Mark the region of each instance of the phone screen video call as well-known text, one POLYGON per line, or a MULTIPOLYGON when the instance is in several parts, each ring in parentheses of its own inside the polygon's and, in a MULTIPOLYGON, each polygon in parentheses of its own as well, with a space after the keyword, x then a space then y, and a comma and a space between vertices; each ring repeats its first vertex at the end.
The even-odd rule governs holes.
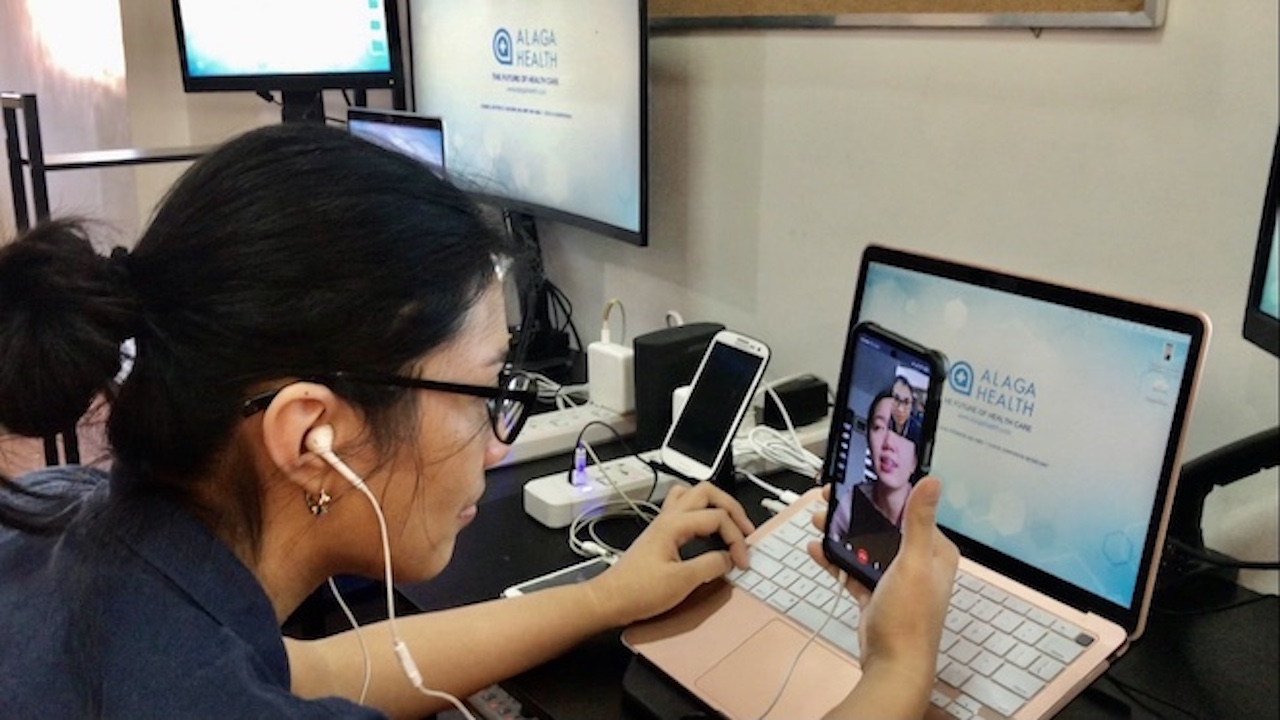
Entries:
POLYGON ((832 454, 826 474, 832 485, 824 548, 828 558, 865 584, 874 585, 898 552, 905 502, 916 482, 927 472, 937 411, 941 377, 945 372, 941 356, 885 331, 861 326, 854 334, 854 363, 839 417, 838 452, 832 454))

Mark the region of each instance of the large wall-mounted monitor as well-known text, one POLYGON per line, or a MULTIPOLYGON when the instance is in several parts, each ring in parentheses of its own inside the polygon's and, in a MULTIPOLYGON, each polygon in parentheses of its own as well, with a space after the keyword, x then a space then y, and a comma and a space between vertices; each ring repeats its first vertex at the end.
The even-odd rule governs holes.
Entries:
POLYGON ((511 211, 575 225, 637 245, 647 245, 647 18, 644 0, 409 0, 409 50, 415 112, 442 119, 446 127, 450 179, 480 199, 511 211))
POLYGON ((1274 355, 1280 356, 1280 291, 1277 265, 1278 241, 1277 214, 1280 195, 1280 130, 1278 130, 1263 207, 1244 319, 1243 331, 1244 337, 1274 355))
POLYGON ((285 120, 323 120, 321 91, 327 89, 356 89, 395 88, 400 84, 399 33, 395 0, 172 0, 183 86, 186 92, 232 91, 281 92, 285 120))

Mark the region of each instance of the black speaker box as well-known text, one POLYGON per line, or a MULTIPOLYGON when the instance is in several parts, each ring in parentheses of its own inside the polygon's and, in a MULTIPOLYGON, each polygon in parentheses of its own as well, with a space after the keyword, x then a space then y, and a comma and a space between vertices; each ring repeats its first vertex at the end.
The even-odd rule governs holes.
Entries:
POLYGON ((677 388, 690 382, 702 357, 715 334, 725 328, 722 324, 710 322, 699 322, 666 328, 635 337, 633 341, 636 427, 635 450, 640 451, 652 449, 660 445, 671 423, 672 405, 672 392, 677 388))

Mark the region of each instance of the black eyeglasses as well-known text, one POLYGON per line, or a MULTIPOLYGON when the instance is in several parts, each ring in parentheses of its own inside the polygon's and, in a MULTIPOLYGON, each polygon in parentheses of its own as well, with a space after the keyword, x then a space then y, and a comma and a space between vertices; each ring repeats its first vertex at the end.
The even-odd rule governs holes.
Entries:
MULTIPOLYGON (((429 390, 485 398, 493 433, 499 441, 508 445, 514 442, 523 427, 531 408, 539 400, 536 391, 530 390, 535 382, 528 376, 509 367, 500 372, 496 386, 482 386, 445 382, 381 373, 343 371, 307 376, 306 380, 317 382, 337 381, 379 386, 429 390)), ((265 409, 281 390, 275 389, 249 398, 242 404, 242 416, 248 417, 265 409)))

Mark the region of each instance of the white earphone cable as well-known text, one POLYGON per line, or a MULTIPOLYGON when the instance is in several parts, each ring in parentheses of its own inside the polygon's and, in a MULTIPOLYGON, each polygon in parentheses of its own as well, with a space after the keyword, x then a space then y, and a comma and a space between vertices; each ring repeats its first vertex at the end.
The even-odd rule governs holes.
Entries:
POLYGON ((475 720, 474 716, 460 700, 449 693, 425 687, 421 674, 406 645, 399 635, 395 613, 393 580, 389 542, 389 535, 384 514, 376 498, 369 489, 365 481, 331 450, 331 429, 328 437, 322 436, 316 438, 312 449, 353 486, 364 495, 370 503, 378 522, 383 554, 388 621, 393 640, 393 649, 404 673, 417 690, 428 696, 449 701, 467 720, 475 720))
POLYGON ((358 703, 364 705, 371 679, 371 664, 370 655, 361 629, 353 613, 338 589, 332 575, 328 580, 329 588, 355 633, 363 656, 363 681, 358 703))
POLYGON ((827 616, 820 625, 812 630, 804 643, 796 653, 771 702, 757 717, 762 720, 772 711, 782 696, 801 658, 806 650, 826 625, 834 617, 836 609, 842 596, 846 589, 847 575, 844 570, 840 570, 835 595, 830 601, 830 606, 827 616))

